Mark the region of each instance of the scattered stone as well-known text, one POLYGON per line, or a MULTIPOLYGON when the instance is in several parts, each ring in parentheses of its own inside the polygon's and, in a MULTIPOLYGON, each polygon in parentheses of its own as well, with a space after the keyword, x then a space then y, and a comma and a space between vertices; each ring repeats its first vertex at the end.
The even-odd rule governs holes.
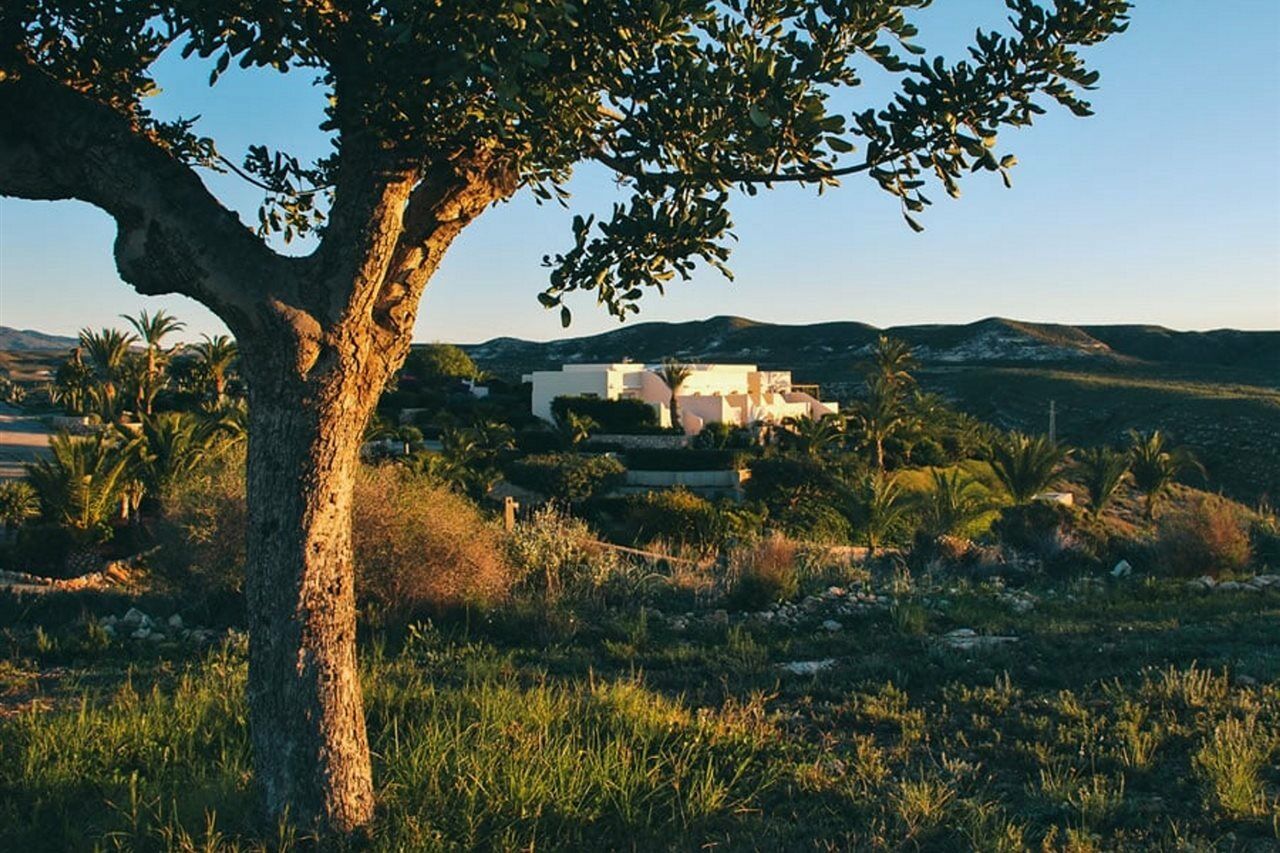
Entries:
POLYGON ((712 625, 728 625, 729 621, 728 611, 721 609, 712 612, 708 617, 708 623, 712 625))
POLYGON ((147 627, 138 627, 131 635, 132 639, 144 640, 151 636, 151 629, 147 627))
POLYGON ((833 666, 836 661, 832 658, 819 660, 805 661, 795 661, 778 664, 779 668, 792 674, 800 676, 812 676, 833 666))
POLYGON ((1216 583, 1213 578, 1206 575, 1192 580, 1186 583, 1186 588, 1194 592, 1207 593, 1215 587, 1216 583))
POLYGON ((842 630, 843 626, 837 620, 827 619, 822 624, 822 628, 827 631, 834 633, 842 630))
POLYGON ((1240 591, 1245 589, 1244 584, 1234 581, 1225 581, 1216 585, 1216 589, 1219 591, 1240 591))
POLYGON ((1116 578, 1121 578, 1128 577, 1132 574, 1133 568, 1131 564, 1126 559, 1121 559, 1114 567, 1111 571, 1111 575, 1116 578))
POLYGON ((1242 674, 1237 674, 1234 678, 1234 682, 1237 686, 1244 687, 1252 687, 1257 686, 1258 682, 1256 679, 1250 676, 1242 674))
POLYGON ((168 627, 180 630, 184 627, 183 619, 180 615, 175 613, 167 621, 168 627))
POLYGON ((941 638, 943 643, 951 648, 962 651, 984 650, 1000 645, 1017 642, 1019 638, 1010 636, 980 635, 971 628, 960 628, 947 633, 941 638))
POLYGON ((127 626, 136 627, 150 622, 149 617, 137 608, 130 607, 120 622, 127 626))

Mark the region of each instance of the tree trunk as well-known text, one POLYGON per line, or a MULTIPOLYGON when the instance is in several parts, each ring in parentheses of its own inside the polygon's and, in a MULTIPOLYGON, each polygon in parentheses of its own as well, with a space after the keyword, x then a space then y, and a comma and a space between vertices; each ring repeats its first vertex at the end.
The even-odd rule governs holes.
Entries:
POLYGON ((249 360, 250 420, 247 477, 249 520, 246 585, 250 634, 249 708, 256 777, 271 817, 285 815, 301 826, 344 835, 369 823, 374 809, 370 761, 356 655, 356 611, 351 533, 351 500, 361 434, 383 382, 355 361, 355 345, 344 355, 332 354, 332 364, 300 372, 290 346, 273 347, 263 340, 249 360))

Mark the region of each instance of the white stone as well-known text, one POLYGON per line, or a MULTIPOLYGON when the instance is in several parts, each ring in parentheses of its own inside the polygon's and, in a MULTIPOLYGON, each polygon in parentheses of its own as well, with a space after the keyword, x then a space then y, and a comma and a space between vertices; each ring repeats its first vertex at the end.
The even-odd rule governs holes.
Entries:
POLYGON ((178 614, 173 614, 167 621, 169 627, 177 629, 182 629, 184 625, 182 617, 178 614))
POLYGON ((121 621, 126 625, 131 626, 141 626, 145 621, 149 623, 149 619, 146 614, 136 608, 130 607, 121 621))
POLYGON ((841 630, 843 626, 836 620, 827 619, 822 624, 822 628, 829 632, 837 632, 841 630))
POLYGON ((835 664, 835 659, 827 659, 808 661, 795 661, 778 664, 780 668, 792 674, 802 676, 811 675, 815 675, 820 672, 831 667, 835 664))
POLYGON ((147 639, 152 633, 150 629, 146 627, 138 627, 131 635, 132 638, 142 640, 147 639))
POLYGON ((1118 578, 1128 577, 1132 574, 1133 568, 1131 564, 1126 559, 1121 559, 1114 567, 1111 571, 1111 576, 1118 578))

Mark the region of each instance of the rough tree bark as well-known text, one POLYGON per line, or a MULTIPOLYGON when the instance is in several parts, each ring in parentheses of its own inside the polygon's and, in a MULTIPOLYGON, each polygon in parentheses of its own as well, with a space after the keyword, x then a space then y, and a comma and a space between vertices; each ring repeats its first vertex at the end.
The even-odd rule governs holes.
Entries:
POLYGON ((356 657, 354 570, 351 545, 351 494, 363 429, 387 381, 407 354, 420 297, 451 241, 480 212, 515 189, 509 174, 479 153, 461 153, 431 164, 397 162, 372 141, 346 136, 331 217, 320 247, 306 258, 283 257, 271 251, 209 193, 196 173, 103 106, 31 70, 0 78, 0 114, 23 117, 22 122, 0 122, 0 194, 31 199, 88 201, 110 214, 117 224, 116 261, 121 277, 143 294, 183 293, 213 309, 237 337, 249 391, 247 594, 250 633, 249 708, 255 772, 267 812, 322 831, 349 833, 368 823, 375 810, 370 761, 356 657))

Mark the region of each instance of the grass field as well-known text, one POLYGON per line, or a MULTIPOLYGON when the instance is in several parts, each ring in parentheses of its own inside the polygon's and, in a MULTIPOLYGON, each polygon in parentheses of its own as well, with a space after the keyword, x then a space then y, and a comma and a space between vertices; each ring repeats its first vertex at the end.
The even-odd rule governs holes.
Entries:
MULTIPOLYGON (((362 660, 380 801, 373 849, 834 849, 1019 850, 1276 849, 1280 838, 1280 592, 1193 594, 1176 582, 1132 580, 1040 587, 1031 611, 1010 609, 998 588, 966 584, 898 586, 893 606, 841 618, 842 630, 784 626, 707 614, 684 628, 639 608, 507 612, 368 638, 362 660), (961 652, 942 643, 942 634, 959 626, 1018 639, 985 650, 961 652), (830 660, 816 675, 792 675, 779 663, 830 660)), ((243 700, 244 648, 239 637, 202 656, 111 642, 91 622, 59 631, 9 632, 0 678, 0 849, 289 849, 306 844, 287 827, 256 824, 243 700)))

